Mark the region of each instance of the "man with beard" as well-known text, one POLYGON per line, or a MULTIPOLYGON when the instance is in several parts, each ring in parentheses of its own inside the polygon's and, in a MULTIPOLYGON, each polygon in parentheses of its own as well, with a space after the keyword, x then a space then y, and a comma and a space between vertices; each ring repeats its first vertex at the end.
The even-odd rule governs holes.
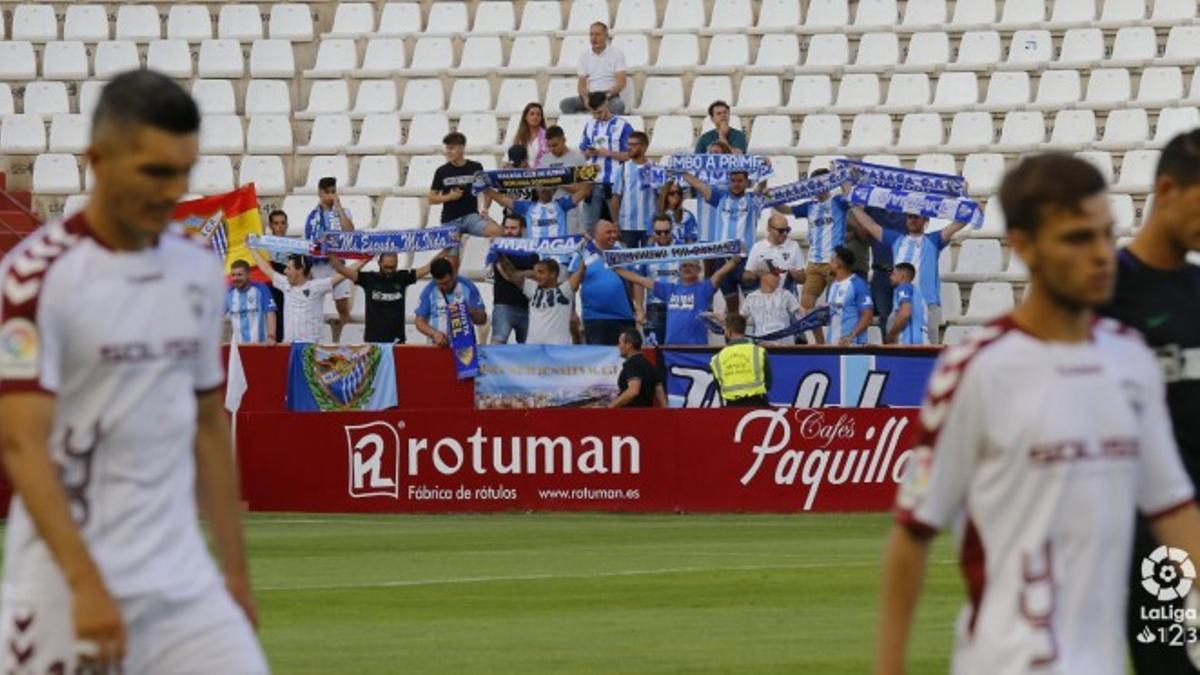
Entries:
MULTIPOLYGON (((430 272, 430 263, 414 270, 399 270, 398 255, 393 252, 378 256, 379 272, 362 271, 355 266, 348 266, 335 256, 330 258, 335 271, 364 289, 366 302, 364 340, 369 343, 395 343, 404 344, 406 340, 404 320, 405 314, 405 289, 430 272)), ((449 251, 442 251, 434 259, 445 257, 449 251)))

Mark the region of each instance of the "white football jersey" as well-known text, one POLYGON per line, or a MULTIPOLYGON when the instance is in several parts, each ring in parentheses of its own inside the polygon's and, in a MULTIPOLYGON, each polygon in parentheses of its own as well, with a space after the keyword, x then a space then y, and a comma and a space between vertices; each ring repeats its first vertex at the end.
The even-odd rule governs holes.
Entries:
MULTIPOLYGON (((150 248, 137 252, 115 252, 94 238, 81 213, 64 222, 55 222, 38 229, 0 262, 0 395, 20 391, 44 391, 55 397, 55 414, 48 447, 78 526, 111 592, 119 599, 151 591, 182 599, 210 587, 216 573, 197 520, 194 454, 198 393, 216 390, 224 381, 220 350, 225 279, 214 253, 176 235, 164 235, 150 248)), ((61 575, 19 496, 13 496, 4 549, 4 589, 23 592, 61 582, 61 575)))
POLYGON ((1179 458, 1165 404, 1164 386, 1155 359, 1136 334, 1108 320, 1095 323, 1088 344, 1045 343, 1018 329, 1008 316, 978 332, 969 342, 945 350, 933 372, 920 418, 921 436, 897 498, 899 521, 918 533, 927 534, 952 524, 958 528, 968 600, 959 618, 953 673, 1121 675, 1125 674, 1125 612, 1135 509, 1152 518, 1191 503, 1193 490, 1179 458))
POLYGON ((272 286, 284 293, 284 337, 289 342, 323 342, 324 308, 325 296, 333 290, 332 275, 321 278, 310 278, 302 285, 294 286, 289 283, 285 275, 276 272, 271 275, 272 286))

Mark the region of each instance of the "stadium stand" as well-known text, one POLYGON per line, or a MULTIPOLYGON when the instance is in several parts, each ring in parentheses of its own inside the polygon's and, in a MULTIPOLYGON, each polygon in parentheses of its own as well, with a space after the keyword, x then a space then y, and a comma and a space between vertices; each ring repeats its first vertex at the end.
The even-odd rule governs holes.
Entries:
MULTIPOLYGON (((1005 247, 995 191, 1003 171, 1025 153, 1050 148, 1074 152, 1096 164, 1112 180, 1119 235, 1129 235, 1144 218, 1158 148, 1179 131, 1200 125, 1200 21, 1195 0, 757 0, 453 0, 410 2, 71 3, 60 14, 52 3, 0 1, 0 164, 11 190, 32 191, 37 212, 51 218, 81 203, 89 182, 82 168, 90 112, 102 81, 127 68, 155 67, 188 86, 203 108, 202 158, 192 176, 191 191, 201 195, 255 182, 264 208, 284 207, 295 229, 311 205, 318 177, 336 174, 360 223, 372 228, 411 229, 437 222, 438 208, 424 204, 433 170, 441 163, 439 139, 453 128, 467 133, 469 153, 489 167, 498 167, 524 104, 538 100, 575 148, 585 116, 559 117, 559 100, 575 93, 575 67, 591 21, 608 21, 633 81, 623 98, 634 127, 651 133, 651 158, 687 150, 710 124, 705 111, 714 99, 728 100, 753 152, 772 156, 778 173, 773 185, 795 179, 839 156, 872 155, 886 163, 965 175, 972 195, 988 203, 984 227, 959 238, 947 253, 946 340, 957 341, 969 325, 1008 307, 1024 288, 1024 273, 1005 247)), ((482 280, 481 242, 467 245, 466 274, 482 280)), ((805 243, 806 223, 793 221, 793 236, 805 243)))

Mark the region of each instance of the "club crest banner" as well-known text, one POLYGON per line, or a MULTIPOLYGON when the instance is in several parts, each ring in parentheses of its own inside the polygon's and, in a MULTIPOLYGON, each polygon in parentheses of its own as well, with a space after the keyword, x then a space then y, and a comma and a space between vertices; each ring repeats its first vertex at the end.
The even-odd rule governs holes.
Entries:
POLYGON ((757 183, 773 175, 773 170, 764 157, 756 155, 718 154, 681 154, 672 156, 663 164, 648 164, 641 167, 639 176, 643 186, 659 189, 674 177, 678 177, 684 173, 691 173, 703 182, 718 188, 727 188, 729 184, 729 173, 746 172, 752 185, 757 183))
POLYGON ((288 410, 297 412, 334 411, 374 411, 397 407, 398 399, 393 351, 390 345, 325 345, 310 343, 293 343, 290 354, 286 402, 288 410))
POLYGON ((624 361, 615 347, 574 345, 488 345, 481 349, 480 374, 475 383, 476 409, 512 409, 580 407, 605 407, 620 395, 616 384, 624 361))

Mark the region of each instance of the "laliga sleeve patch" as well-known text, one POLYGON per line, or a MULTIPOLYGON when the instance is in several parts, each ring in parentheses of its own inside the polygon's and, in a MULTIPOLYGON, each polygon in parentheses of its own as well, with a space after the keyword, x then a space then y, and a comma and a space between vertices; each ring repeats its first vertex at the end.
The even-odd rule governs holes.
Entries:
POLYGON ((0 325, 0 380, 9 379, 31 379, 36 377, 38 373, 39 344, 37 328, 33 322, 24 318, 13 318, 0 325))

